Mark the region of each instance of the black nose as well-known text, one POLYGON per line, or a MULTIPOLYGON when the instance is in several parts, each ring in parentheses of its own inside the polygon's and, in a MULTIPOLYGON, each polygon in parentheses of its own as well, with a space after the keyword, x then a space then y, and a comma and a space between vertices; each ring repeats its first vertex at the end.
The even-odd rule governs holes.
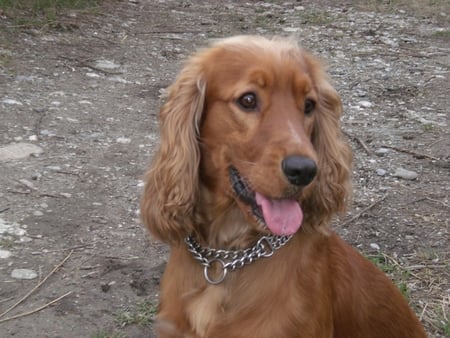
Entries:
POLYGON ((282 162, 282 169, 289 182, 294 185, 301 186, 305 186, 309 184, 314 178, 317 172, 317 168, 316 163, 312 160, 303 156, 293 155, 285 158, 282 162))

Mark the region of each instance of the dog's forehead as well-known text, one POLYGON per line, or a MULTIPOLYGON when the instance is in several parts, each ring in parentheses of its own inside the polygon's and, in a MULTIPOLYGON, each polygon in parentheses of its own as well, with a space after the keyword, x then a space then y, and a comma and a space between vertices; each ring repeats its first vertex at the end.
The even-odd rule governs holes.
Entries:
POLYGON ((305 92, 310 91, 312 86, 307 64, 304 54, 300 48, 269 41, 261 44, 253 43, 249 44, 235 43, 228 43, 217 46, 211 50, 208 56, 204 60, 204 65, 207 70, 208 80, 216 82, 218 85, 231 84, 244 81, 254 84, 260 87, 274 86, 293 85, 296 90, 305 92))

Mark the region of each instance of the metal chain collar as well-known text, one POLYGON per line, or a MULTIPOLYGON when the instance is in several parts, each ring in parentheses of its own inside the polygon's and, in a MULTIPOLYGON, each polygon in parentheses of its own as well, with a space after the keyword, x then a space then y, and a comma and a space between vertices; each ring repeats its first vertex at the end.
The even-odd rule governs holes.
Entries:
POLYGON ((272 256, 274 252, 284 246, 294 236, 283 236, 270 235, 261 237, 252 247, 242 250, 226 250, 207 248, 202 247, 194 238, 192 235, 185 238, 185 242, 188 248, 188 251, 192 254, 194 259, 200 262, 204 267, 204 277, 209 283, 214 285, 219 284, 225 279, 227 273, 235 270, 253 262, 261 258, 266 258, 272 256), (210 270, 213 265, 217 265, 221 268, 222 272, 217 278, 212 278, 210 275, 210 270))

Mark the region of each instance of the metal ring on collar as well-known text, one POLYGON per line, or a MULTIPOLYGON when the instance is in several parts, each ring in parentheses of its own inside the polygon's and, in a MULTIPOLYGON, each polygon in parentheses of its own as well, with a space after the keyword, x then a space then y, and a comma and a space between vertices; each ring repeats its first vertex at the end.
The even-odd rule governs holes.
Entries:
POLYGON ((215 285, 219 284, 224 280, 226 276, 228 271, 226 267, 225 268, 225 263, 220 259, 216 258, 209 261, 208 265, 204 265, 204 276, 207 281, 211 284, 215 285), (215 262, 219 263, 221 265, 222 271, 221 275, 219 275, 217 279, 212 278, 209 274, 209 270, 215 262))

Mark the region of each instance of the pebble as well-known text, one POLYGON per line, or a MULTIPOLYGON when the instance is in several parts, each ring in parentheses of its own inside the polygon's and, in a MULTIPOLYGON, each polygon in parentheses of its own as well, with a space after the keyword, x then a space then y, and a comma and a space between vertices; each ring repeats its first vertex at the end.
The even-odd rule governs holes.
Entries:
POLYGON ((375 153, 378 156, 383 156, 389 152, 389 149, 387 148, 380 148, 376 150, 375 153))
POLYGON ((7 250, 0 249, 0 259, 5 259, 10 257, 11 256, 11 252, 7 250))
POLYGON ((123 144, 127 144, 131 142, 131 139, 129 138, 124 137, 120 137, 116 139, 116 142, 119 143, 123 144))
POLYGON ((379 168, 380 169, 376 169, 376 174, 379 176, 385 176, 387 172, 386 170, 379 168))
POLYGON ((378 250, 380 250, 380 246, 376 243, 370 243, 369 245, 371 249, 378 250))
POLYGON ((395 177, 401 178, 407 180, 414 180, 418 178, 418 173, 402 168, 397 168, 394 174, 395 177))
POLYGON ((373 103, 372 103, 368 101, 360 101, 359 104, 360 107, 369 108, 373 106, 373 103))
POLYGON ((42 148, 33 144, 27 143, 16 143, 12 144, 0 147, 0 161, 4 161, 20 159, 25 158, 33 154, 39 154, 43 152, 42 148))
POLYGON ((17 279, 24 279, 28 280, 35 279, 38 275, 34 270, 28 269, 14 269, 11 273, 11 277, 17 279))
POLYGON ((1 101, 3 102, 1 103, 12 105, 23 105, 22 102, 12 99, 5 99, 1 101))
POLYGON ((87 75, 85 76, 92 78, 99 78, 100 76, 99 74, 90 72, 85 74, 87 75))
POLYGON ((112 61, 108 60, 97 60, 95 64, 95 65, 97 68, 106 69, 115 69, 120 67, 121 66, 117 64, 112 61))

